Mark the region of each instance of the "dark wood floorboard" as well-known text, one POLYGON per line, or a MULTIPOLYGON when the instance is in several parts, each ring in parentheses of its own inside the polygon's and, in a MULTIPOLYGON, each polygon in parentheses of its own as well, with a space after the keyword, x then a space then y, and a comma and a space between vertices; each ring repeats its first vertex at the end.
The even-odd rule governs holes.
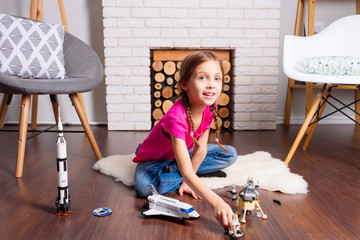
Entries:
MULTIPOLYGON (((55 200, 57 195, 56 148, 57 133, 43 133, 28 140, 27 144, 23 178, 15 180, 14 175, 17 147, 17 132, 0 132, 0 181, 1 185, 0 206, 0 239, 136 239, 229 239, 213 216, 213 211, 204 200, 195 200, 188 196, 179 197, 175 192, 167 195, 192 204, 201 216, 199 220, 182 223, 178 220, 158 217, 146 218, 140 214, 145 200, 137 197, 134 190, 92 169, 96 159, 86 138, 83 133, 64 133, 68 144, 69 189, 72 200, 72 213, 68 216, 55 216, 55 200), (110 207, 114 213, 107 217, 96 217, 92 215, 92 210, 99 207, 110 207)), ((260 190, 261 207, 268 216, 266 221, 253 215, 247 217, 247 223, 241 225, 247 239, 360 239, 360 130, 354 126, 318 126, 307 151, 297 150, 290 164, 291 171, 302 175, 309 184, 309 193, 293 195, 260 190), (273 198, 281 201, 281 206, 273 202, 273 198)), ((284 127, 279 125, 277 131, 232 131, 223 133, 223 144, 233 144, 241 155, 261 150, 270 152, 272 156, 284 160, 300 126, 284 127)), ((133 153, 140 142, 147 136, 147 132, 108 131, 104 126, 92 126, 93 130, 103 156, 133 153)), ((228 192, 232 187, 216 190, 235 210, 237 209, 228 192)), ((82 129, 78 127, 66 127, 66 129, 82 129)))

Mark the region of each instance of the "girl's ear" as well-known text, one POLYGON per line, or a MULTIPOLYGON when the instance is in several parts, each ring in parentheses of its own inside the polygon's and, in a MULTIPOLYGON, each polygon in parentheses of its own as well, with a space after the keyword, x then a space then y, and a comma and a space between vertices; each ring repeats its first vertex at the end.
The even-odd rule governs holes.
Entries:
POLYGON ((187 92, 188 90, 188 85, 187 87, 188 83, 187 85, 188 82, 186 81, 182 83, 180 87, 181 87, 182 90, 187 92))

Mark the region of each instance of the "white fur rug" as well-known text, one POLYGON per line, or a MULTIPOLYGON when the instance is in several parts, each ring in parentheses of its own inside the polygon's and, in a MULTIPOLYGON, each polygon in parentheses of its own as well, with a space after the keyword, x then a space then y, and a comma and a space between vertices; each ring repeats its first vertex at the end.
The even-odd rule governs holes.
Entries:
MULTIPOLYGON (((222 188, 234 184, 241 186, 245 185, 249 177, 253 178, 255 183, 264 189, 272 191, 280 191, 284 193, 293 194, 301 193, 306 195, 308 185, 301 175, 291 173, 289 168, 283 161, 271 157, 269 153, 261 151, 256 151, 258 152, 242 156, 238 156, 236 163, 222 171, 227 173, 227 178, 202 178, 203 181, 212 189, 222 188)), ((123 183, 128 186, 134 186, 134 175, 136 164, 132 162, 134 154, 128 155, 115 155, 104 158, 98 161, 94 164, 93 169, 97 170, 106 175, 114 177, 116 181, 124 182, 123 183)))

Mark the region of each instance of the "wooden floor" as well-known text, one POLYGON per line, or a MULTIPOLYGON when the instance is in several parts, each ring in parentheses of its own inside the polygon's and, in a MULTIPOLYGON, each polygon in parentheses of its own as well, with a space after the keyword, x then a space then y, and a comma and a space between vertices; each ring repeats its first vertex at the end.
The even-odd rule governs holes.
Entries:
MULTIPOLYGON (((23 179, 14 179, 17 133, 1 131, 0 136, 0 239, 116 239, 229 239, 213 216, 213 211, 204 200, 195 200, 188 196, 180 198, 175 192, 167 195, 192 204, 201 216, 199 220, 182 222, 173 219, 159 218, 146 218, 140 214, 145 200, 138 197, 132 189, 92 169, 96 159, 86 138, 83 133, 64 133, 68 144, 69 189, 72 200, 72 213, 68 216, 56 216, 54 203, 57 196, 56 143, 57 133, 43 133, 28 140, 27 145, 23 179), (99 207, 110 207, 114 213, 107 217, 96 217, 92 215, 92 210, 99 207)), ((319 126, 307 151, 298 150, 290 164, 291 171, 302 175, 309 184, 309 193, 305 195, 291 195, 260 190, 261 207, 269 217, 265 221, 255 215, 248 216, 246 225, 242 225, 245 235, 244 239, 360 239, 360 130, 353 126, 319 126), (274 203, 273 199, 281 200, 281 205, 274 203)), ((234 145, 240 155, 251 153, 260 150, 269 152, 276 158, 285 159, 300 126, 293 126, 288 128, 279 125, 277 131, 240 131, 223 133, 223 143, 234 145)), ((127 132, 107 131, 105 126, 92 127, 103 156, 133 153, 140 142, 147 136, 148 132, 127 132)), ((231 187, 215 191, 237 211, 228 191, 231 187)), ((73 130, 74 127, 65 127, 65 130, 73 130)), ((9 126, 3 129, 10 129, 15 127, 9 126)))

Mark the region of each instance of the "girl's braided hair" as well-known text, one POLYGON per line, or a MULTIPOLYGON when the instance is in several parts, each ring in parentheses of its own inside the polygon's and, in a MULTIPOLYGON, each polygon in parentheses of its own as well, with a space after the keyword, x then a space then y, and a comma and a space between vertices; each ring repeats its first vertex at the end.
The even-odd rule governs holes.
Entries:
MULTIPOLYGON (((224 88, 224 83, 223 79, 224 75, 222 61, 217 55, 212 52, 208 51, 197 51, 187 56, 184 60, 181 65, 180 72, 180 77, 178 85, 179 96, 186 111, 187 116, 191 126, 191 136, 194 142, 194 149, 199 148, 199 142, 195 139, 194 134, 195 128, 194 130, 194 125, 190 109, 190 105, 188 97, 186 91, 182 90, 183 84, 189 81, 193 74, 196 67, 205 62, 212 60, 216 61, 219 65, 221 70, 222 76, 222 84, 224 88)), ((213 117, 215 122, 216 130, 216 136, 215 141, 223 150, 227 152, 228 150, 220 144, 219 140, 220 134, 220 127, 218 123, 218 111, 215 103, 211 105, 211 110, 213 113, 213 117)))

